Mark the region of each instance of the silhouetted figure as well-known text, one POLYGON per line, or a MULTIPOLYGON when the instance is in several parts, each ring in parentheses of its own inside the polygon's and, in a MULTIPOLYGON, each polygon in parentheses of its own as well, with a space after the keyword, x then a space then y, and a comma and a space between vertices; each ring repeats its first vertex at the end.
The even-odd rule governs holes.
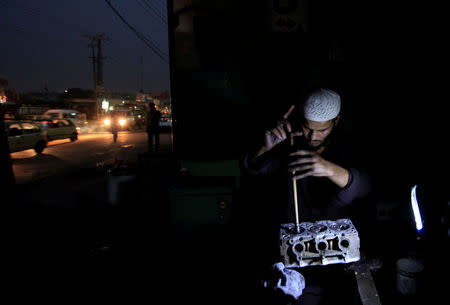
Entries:
POLYGON ((154 102, 149 104, 150 109, 148 113, 147 114, 147 128, 146 128, 148 135, 148 151, 151 152, 153 151, 153 137, 155 141, 155 147, 154 151, 157 152, 159 151, 160 141, 160 137, 159 139, 160 133, 160 121, 161 115, 160 111, 156 110, 154 102))
POLYGON ((110 121, 111 127, 111 131, 113 135, 114 142, 117 142, 118 133, 119 125, 118 119, 116 115, 112 115, 111 118, 111 123, 110 121))

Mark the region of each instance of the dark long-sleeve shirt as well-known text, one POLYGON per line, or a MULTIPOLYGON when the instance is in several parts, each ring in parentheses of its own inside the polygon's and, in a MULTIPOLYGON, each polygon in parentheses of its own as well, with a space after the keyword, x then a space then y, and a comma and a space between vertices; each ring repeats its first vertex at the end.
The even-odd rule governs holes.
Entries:
MULTIPOLYGON (((307 177, 297 181, 297 192, 299 207, 300 221, 311 221, 340 218, 347 216, 342 213, 344 207, 348 206, 357 199, 362 199, 367 195, 370 189, 369 177, 361 160, 361 152, 341 142, 333 141, 327 145, 321 156, 325 159, 346 169, 349 174, 348 182, 342 189, 326 177, 307 177)), ((276 194, 273 198, 279 198, 278 202, 285 205, 281 210, 281 222, 295 222, 293 198, 293 183, 287 166, 288 162, 289 146, 285 142, 259 157, 257 165, 249 165, 248 155, 244 157, 242 164, 244 172, 250 176, 267 177, 271 182, 261 191, 276 194)))
POLYGON ((147 132, 158 132, 159 130, 159 125, 161 117, 161 112, 157 110, 150 110, 147 115, 147 132))

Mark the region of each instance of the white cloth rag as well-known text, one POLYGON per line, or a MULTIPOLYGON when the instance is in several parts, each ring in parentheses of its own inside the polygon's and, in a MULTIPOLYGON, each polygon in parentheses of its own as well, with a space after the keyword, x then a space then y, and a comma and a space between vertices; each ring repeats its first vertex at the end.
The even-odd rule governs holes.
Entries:
POLYGON ((305 287, 305 279, 302 274, 295 270, 290 269, 285 267, 281 261, 272 265, 272 271, 273 276, 271 279, 263 281, 264 287, 276 290, 278 289, 284 292, 284 294, 289 295, 297 299, 302 295, 302 292, 305 287))

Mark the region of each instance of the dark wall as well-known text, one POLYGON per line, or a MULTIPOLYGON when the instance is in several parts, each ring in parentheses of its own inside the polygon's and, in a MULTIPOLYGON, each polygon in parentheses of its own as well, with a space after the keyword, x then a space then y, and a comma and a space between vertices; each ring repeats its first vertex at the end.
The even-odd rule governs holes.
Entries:
POLYGON ((435 105, 439 108, 431 67, 436 60, 436 51, 432 36, 438 29, 428 20, 433 19, 433 11, 424 6, 383 1, 364 3, 360 1, 309 1, 306 9, 293 9, 303 22, 295 31, 276 32, 272 30, 273 10, 270 6, 278 1, 194 1, 196 7, 191 11, 192 33, 179 32, 175 26, 171 28, 171 65, 175 128, 175 150, 199 158, 233 158, 245 152, 259 130, 282 115, 292 103, 298 101, 302 93, 312 87, 330 87, 342 96, 345 130, 353 135, 356 141, 366 147, 375 177, 386 185, 400 177, 406 185, 424 177, 435 176, 437 171, 431 167, 427 160, 434 155, 441 160, 445 157, 442 112, 435 116, 435 105))

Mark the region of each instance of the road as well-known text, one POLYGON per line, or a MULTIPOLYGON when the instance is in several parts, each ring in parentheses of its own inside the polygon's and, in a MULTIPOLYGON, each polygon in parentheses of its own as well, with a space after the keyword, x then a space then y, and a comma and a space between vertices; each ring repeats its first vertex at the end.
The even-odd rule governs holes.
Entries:
MULTIPOLYGON (((113 143, 113 138, 111 133, 105 133, 81 134, 76 142, 71 142, 69 139, 57 140, 49 142, 47 147, 41 154, 37 154, 32 149, 14 153, 11 154, 13 169, 17 184, 24 184, 51 176, 60 176, 75 170, 95 167, 113 164, 116 159, 122 160, 126 162, 136 162, 139 154, 147 151, 147 132, 119 132, 117 143, 113 143)), ((170 133, 161 133, 161 151, 170 150, 170 133)))
MULTIPOLYGON (((145 218, 156 217, 149 214, 146 206, 135 213, 125 211, 119 206, 113 205, 112 200, 117 194, 110 191, 119 188, 114 176, 107 174, 116 159, 122 160, 131 167, 138 159, 140 155, 147 152, 147 132, 141 132, 119 132, 118 140, 115 144, 111 133, 102 133, 80 134, 78 140, 72 143, 69 139, 51 141, 42 154, 36 154, 33 149, 10 154, 16 183, 6 197, 1 197, 2 214, 3 218, 0 222, 7 229, 8 241, 2 243, 11 253, 44 253, 48 255, 84 255, 109 247, 114 239, 114 248, 128 249, 120 243, 128 241, 128 237, 117 236, 123 234, 117 223, 124 225, 134 223, 136 218, 141 215, 145 218)), ((171 150, 170 133, 165 132, 160 135, 162 155, 171 150)), ((133 190, 142 191, 146 197, 146 189, 128 184, 133 190)), ((134 193, 127 190, 126 195, 133 199, 134 193)))

